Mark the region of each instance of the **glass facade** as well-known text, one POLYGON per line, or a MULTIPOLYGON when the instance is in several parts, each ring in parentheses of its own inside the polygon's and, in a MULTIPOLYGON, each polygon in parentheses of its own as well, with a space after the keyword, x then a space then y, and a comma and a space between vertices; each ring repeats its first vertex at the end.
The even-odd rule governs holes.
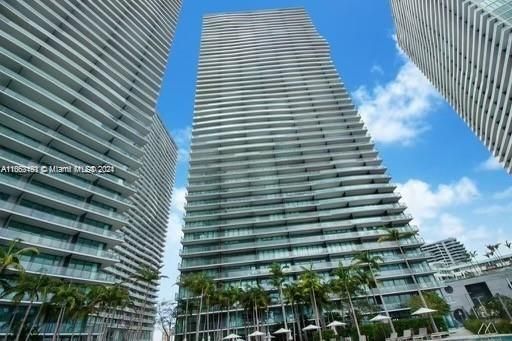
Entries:
MULTIPOLYGON (((43 274, 73 282, 104 284, 128 281, 142 264, 157 268, 161 265, 176 156, 176 148, 155 110, 156 103, 180 7, 181 0, 151 0, 142 2, 122 0, 104 1, 29 1, 7 0, 0 3, 0 166, 19 167, 47 167, 25 173, 0 172, 0 244, 5 245, 16 239, 21 239, 21 245, 39 248, 39 255, 22 256, 21 262, 28 273, 43 274), (111 165, 104 173, 76 171, 76 167, 111 165)), ((133 306, 116 317, 111 324, 143 321, 143 340, 149 340, 153 327, 154 311, 157 283, 145 286, 130 284, 133 306)), ((0 326, 7 326, 13 307, 0 307, 0 326)), ((50 317, 44 331, 50 333, 54 327, 50 317)))
MULTIPOLYGON (((259 284, 272 293, 273 301, 264 324, 275 324, 281 319, 276 293, 269 282, 268 266, 274 262, 289 266, 286 271, 287 281, 295 281, 304 268, 311 265, 326 281, 337 264, 350 265, 356 252, 369 251, 384 258, 378 278, 384 284, 382 308, 395 315, 407 309, 406 301, 419 290, 412 280, 413 273, 425 289, 434 289, 436 285, 424 254, 419 249, 423 242, 420 236, 401 241, 405 255, 401 255, 397 242, 377 242, 387 228, 397 228, 404 232, 418 230, 409 224, 412 217, 404 213, 405 209, 364 125, 332 63, 328 44, 317 32, 306 12, 301 9, 280 10, 209 15, 204 18, 199 62, 190 163, 189 182, 180 270, 182 276, 202 271, 226 286, 247 287, 259 284), (407 269, 405 258, 412 267, 407 269)), ((195 331, 195 318, 180 316, 177 325, 177 338, 181 340, 195 331)), ((230 326, 243 328, 240 310, 231 317, 230 326)), ((180 291, 180 299, 192 299, 183 287, 180 291)), ((199 327, 204 338, 209 326, 204 324, 199 327)), ((226 328, 226 316, 220 322, 220 328, 226 328)), ((244 335, 240 328, 236 334, 244 335)))

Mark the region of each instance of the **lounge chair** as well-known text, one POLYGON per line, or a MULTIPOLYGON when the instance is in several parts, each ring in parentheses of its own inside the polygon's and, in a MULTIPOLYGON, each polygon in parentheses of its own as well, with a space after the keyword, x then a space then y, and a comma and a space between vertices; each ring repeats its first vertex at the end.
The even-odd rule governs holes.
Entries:
POLYGON ((449 333, 445 331, 441 331, 443 332, 432 333, 431 336, 431 338, 432 340, 441 339, 444 337, 450 336, 449 335, 449 333))
POLYGON ((412 331, 411 329, 407 329, 403 331, 403 336, 399 337, 398 340, 401 341, 405 341, 412 340, 412 331))
POLYGON ((419 334, 413 335, 413 340, 424 340, 426 339, 428 335, 427 328, 423 328, 425 327, 421 328, 420 328, 418 333, 419 334))
POLYGON ((386 341, 397 341, 398 339, 398 334, 395 332, 391 333, 391 334, 389 338, 386 338, 386 341))

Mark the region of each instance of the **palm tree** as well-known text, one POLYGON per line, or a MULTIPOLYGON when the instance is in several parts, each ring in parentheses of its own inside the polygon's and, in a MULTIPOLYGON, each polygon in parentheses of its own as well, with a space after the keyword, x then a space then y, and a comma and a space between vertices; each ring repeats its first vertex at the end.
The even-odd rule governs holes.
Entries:
POLYGON ((130 303, 130 298, 129 291, 119 283, 118 284, 104 288, 104 291, 102 299, 102 304, 104 312, 108 316, 110 316, 109 320, 104 323, 103 330, 103 336, 105 340, 109 340, 109 333, 112 328, 112 324, 114 321, 116 316, 116 312, 121 308, 127 307, 130 303))
MULTIPOLYGON (((288 326, 287 322, 286 311, 283 296, 284 271, 289 266, 282 266, 278 263, 273 262, 270 266, 269 269, 271 276, 271 282, 274 287, 278 289, 279 295, 280 305, 281 303, 282 316, 284 323, 284 328, 288 330, 288 326)), ((292 339, 291 334, 292 333, 288 333, 289 339, 292 339)))
MULTIPOLYGON (((202 272, 198 272, 185 276, 182 280, 183 289, 184 288, 188 290, 194 295, 199 297, 199 303, 196 324, 195 340, 199 341, 199 334, 201 322, 201 316, 203 304, 204 299, 214 287, 213 280, 204 273, 202 272)), ((188 328, 188 326, 185 327, 188 328)))
POLYGON ((396 332, 390 315, 388 310, 387 310, 385 302, 379 290, 374 271, 379 269, 380 265, 383 261, 382 257, 377 255, 372 255, 369 251, 365 251, 355 255, 353 261, 355 266, 368 267, 372 279, 378 296, 379 296, 382 303, 382 306, 386 315, 389 319, 390 325, 392 332, 396 332))
POLYGON ((255 326, 256 330, 260 330, 259 315, 259 308, 264 309, 268 306, 270 302, 270 298, 268 294, 261 286, 257 285, 258 286, 251 287, 244 291, 242 298, 242 303, 248 310, 251 309, 253 310, 253 325, 255 326))
MULTIPOLYGON (((298 286, 304 293, 309 295, 315 316, 315 319, 317 326, 321 327, 320 322, 320 313, 318 308, 317 299, 317 295, 321 293, 325 293, 325 286, 321 283, 320 278, 317 273, 313 270, 313 266, 311 264, 309 268, 302 267, 303 272, 300 274, 299 279, 298 286)), ((323 340, 322 334, 318 328, 320 341, 324 341, 323 340)))
POLYGON ((0 275, 4 274, 4 271, 8 269, 12 269, 16 270, 20 272, 24 272, 24 269, 20 261, 20 257, 24 255, 32 253, 39 254, 39 251, 35 248, 31 247, 21 248, 22 249, 17 248, 17 244, 21 243, 21 239, 16 239, 11 241, 6 249, 4 247, 0 247, 0 275))
POLYGON ((341 300, 344 296, 348 301, 352 318, 357 331, 359 337, 361 334, 359 324, 357 318, 352 300, 352 296, 358 293, 360 289, 359 287, 361 283, 358 278, 355 274, 355 270, 352 266, 344 267, 340 261, 339 266, 332 272, 335 277, 330 283, 332 288, 334 292, 340 295, 341 300))
MULTIPOLYGON (((377 242, 392 241, 396 243, 402 256, 404 260, 408 270, 411 274, 412 280, 416 287, 419 296, 425 308, 427 308, 427 304, 423 295, 421 288, 413 271, 410 265, 406 255, 403 249, 401 244, 401 240, 408 239, 414 237, 418 234, 418 231, 411 231, 401 232, 397 229, 385 229, 387 234, 379 238, 377 242)), ((439 332, 432 315, 429 314, 430 321, 432 325, 434 332, 439 332)))
POLYGON ((499 264, 499 258, 497 254, 495 245, 493 244, 490 244, 486 245, 486 247, 489 251, 484 255, 488 258, 491 259, 493 256, 497 267, 499 264))
POLYGON ((53 289, 61 285, 61 281, 54 279, 50 277, 43 276, 41 279, 41 283, 39 287, 38 298, 41 303, 29 329, 25 339, 25 341, 28 341, 32 333, 38 324, 43 324, 43 311, 50 306, 49 297, 53 289))
POLYGON ((475 261, 476 258, 478 254, 476 250, 468 252, 468 255, 470 259, 470 261, 475 271, 475 275, 479 273, 479 268, 475 261))
MULTIPOLYGON (((162 278, 166 278, 167 276, 160 275, 160 269, 144 265, 140 267, 134 277, 134 279, 139 285, 143 285, 147 287, 155 283, 162 278)), ((148 301, 148 296, 150 291, 148 288, 145 292, 142 309, 140 310, 138 327, 135 333, 136 337, 142 338, 143 317, 146 310, 148 301)))
POLYGON ((511 242, 507 240, 505 242, 505 246, 509 249, 511 249, 512 247, 512 242, 511 242))
POLYGON ((297 333, 295 333, 299 335, 299 340, 302 341, 301 322, 298 306, 303 299, 303 295, 299 288, 297 283, 284 284, 283 292, 284 296, 291 306, 293 315, 297 326, 297 333))
POLYGON ((31 311, 33 305, 35 301, 40 299, 40 294, 43 288, 49 285, 50 281, 49 277, 44 275, 40 275, 36 277, 27 275, 24 273, 22 273, 17 283, 12 290, 14 294, 13 301, 16 302, 22 301, 23 297, 28 297, 29 304, 26 308, 25 313, 20 324, 18 331, 15 338, 15 341, 19 341, 29 315, 31 311))
POLYGON ((84 299, 84 293, 80 289, 78 285, 70 283, 62 283, 61 285, 54 289, 53 295, 51 299, 52 304, 58 307, 59 311, 53 336, 52 341, 56 341, 58 338, 60 333, 60 329, 64 321, 67 314, 71 316, 84 299))
POLYGON ((504 266, 503 258, 500 250, 499 249, 501 245, 501 243, 492 244, 496 254, 499 261, 498 263, 502 265, 500 266, 504 266))
POLYGON ((227 331, 227 335, 231 334, 230 333, 230 313, 231 307, 237 308, 236 307, 241 298, 241 296, 243 292, 239 287, 234 287, 230 286, 230 287, 224 289, 223 291, 223 295, 226 300, 227 310, 227 319, 226 323, 227 331))

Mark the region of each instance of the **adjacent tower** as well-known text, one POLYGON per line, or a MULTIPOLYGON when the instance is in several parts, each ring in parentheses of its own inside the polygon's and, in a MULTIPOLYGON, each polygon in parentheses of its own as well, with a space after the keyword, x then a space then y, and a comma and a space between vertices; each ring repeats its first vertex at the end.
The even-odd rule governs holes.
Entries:
POLYGON ((429 255, 429 262, 441 262, 447 265, 453 265, 458 263, 462 263, 470 261, 470 257, 467 251, 465 246, 461 242, 454 238, 449 238, 429 244, 426 244, 420 249, 429 255))
MULTIPOLYGON (((325 280, 339 263, 349 265, 357 252, 368 251, 385 259, 378 276, 383 300, 376 298, 381 310, 397 315, 407 311, 407 304, 411 295, 417 294, 418 286, 412 284, 414 275, 423 290, 436 288, 426 257, 420 250, 423 240, 415 236, 402 241, 403 257, 396 242, 376 242, 390 227, 404 231, 417 231, 409 222, 413 218, 403 212, 407 208, 399 203, 400 198, 348 93, 340 79, 330 58, 329 46, 316 30, 306 12, 301 9, 277 10, 209 15, 204 18, 197 85, 190 164, 189 182, 180 270, 182 277, 203 271, 220 285, 244 288, 259 285, 271 291, 268 268, 274 261, 287 266, 286 281, 296 280, 305 267, 312 266, 325 280)), ((191 339, 196 328, 194 316, 186 318, 182 315, 177 324, 177 337, 191 339)), ((267 315, 263 314, 263 325, 269 325, 271 333, 282 320, 274 291, 272 304, 267 315)), ((251 325, 242 311, 230 312, 230 330, 245 336, 244 325, 251 325)), ((206 340, 205 333, 217 329, 218 313, 210 304, 210 319, 204 317, 198 329, 206 340)), ((190 307, 198 301, 186 288, 180 288, 180 299, 189 299, 190 307)), ((226 330, 227 317, 224 312, 220 324, 226 330)), ((293 320, 292 311, 288 308, 288 323, 293 320)))
MULTIPOLYGON (((45 1, 7 0, 0 3, 0 165, 12 167, 0 174, 0 243, 6 244, 15 239, 21 239, 21 245, 38 247, 40 254, 22 257, 21 262, 29 274, 43 274, 68 281, 89 284, 111 284, 129 279, 143 264, 157 269, 161 262, 176 156, 175 146, 154 111, 180 6, 180 0, 45 1), (98 171, 86 172, 86 166, 107 165, 98 171), (33 166, 28 172, 19 171, 21 166, 33 166)), ((149 339, 153 315, 152 310, 157 284, 143 284, 127 282, 134 306, 124 314, 115 314, 111 325, 123 327, 123 319, 137 325, 142 318, 143 340, 149 339)), ((7 326, 15 308, 4 300, 0 312, 0 326, 7 326)), ((81 326, 70 323, 61 327, 61 337, 84 332, 81 326)), ((49 315, 46 325, 39 330, 40 334, 53 332, 54 322, 49 315)))
POLYGON ((512 51, 512 0, 506 0, 391 0, 398 41, 400 46, 460 115, 473 131, 507 170, 512 172, 512 51))

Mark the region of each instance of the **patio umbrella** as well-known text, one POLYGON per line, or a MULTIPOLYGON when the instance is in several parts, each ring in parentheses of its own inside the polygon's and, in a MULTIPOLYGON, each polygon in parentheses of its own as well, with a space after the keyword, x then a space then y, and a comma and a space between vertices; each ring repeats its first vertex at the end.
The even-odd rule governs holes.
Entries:
POLYGON ((264 339, 269 340, 275 338, 275 336, 268 334, 264 337, 264 339))
POLYGON ((438 310, 422 307, 412 313, 411 315, 423 315, 432 313, 437 311, 438 310))
POLYGON ((390 317, 383 315, 379 314, 377 315, 371 319, 369 320, 372 322, 380 322, 390 320, 390 317))
POLYGON ((248 337, 264 336, 265 334, 263 332, 259 331, 255 331, 247 336, 250 336, 248 337))
POLYGON ((326 326, 328 327, 339 327, 346 326, 346 323, 338 321, 334 320, 336 321, 333 321, 326 326))
POLYGON ((308 331, 317 330, 321 328, 315 325, 311 324, 307 326, 302 329, 304 331, 308 331))
POLYGON ((223 338, 224 340, 235 339, 240 339, 241 337, 241 336, 234 334, 230 334, 223 338))
POLYGON ((278 330, 273 333, 274 334, 285 334, 290 333, 290 330, 288 329, 282 328, 278 330))

